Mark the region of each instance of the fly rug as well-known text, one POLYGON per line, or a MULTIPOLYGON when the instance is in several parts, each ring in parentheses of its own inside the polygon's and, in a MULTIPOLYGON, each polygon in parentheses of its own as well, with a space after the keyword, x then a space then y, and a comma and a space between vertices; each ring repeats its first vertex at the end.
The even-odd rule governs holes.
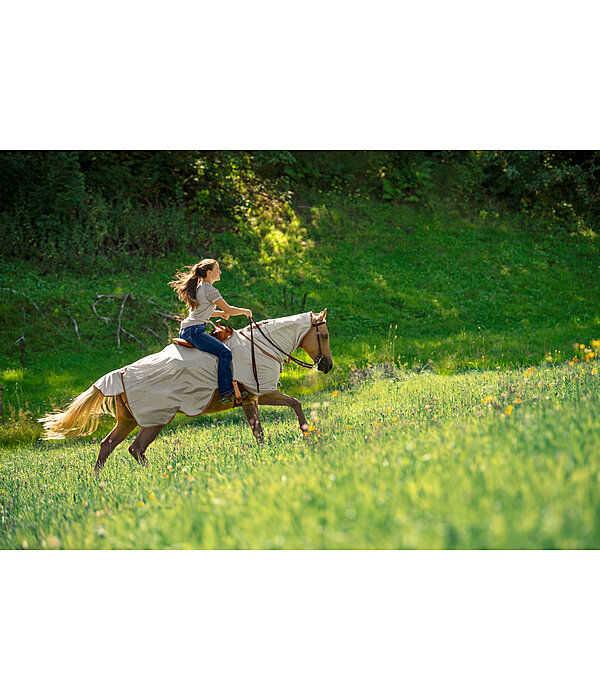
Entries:
MULTIPOLYGON (((146 464, 145 450, 178 412, 192 417, 236 408, 235 398, 227 405, 219 401, 217 374, 218 360, 215 356, 196 349, 171 344, 158 353, 144 357, 136 362, 104 375, 87 390, 74 399, 66 410, 48 414, 39 420, 44 426, 44 439, 59 439, 69 436, 89 435, 97 429, 100 415, 107 413, 115 416, 115 404, 117 423, 111 433, 102 440, 98 457, 92 473, 97 477, 111 452, 139 425, 140 431, 129 447, 129 453, 142 465, 146 464)), ((302 432, 309 431, 300 401, 277 390, 284 362, 290 361, 327 373, 334 369, 326 321, 327 308, 318 314, 311 312, 256 322, 252 318, 248 326, 234 333, 225 343, 232 352, 233 378, 248 394, 240 405, 259 444, 265 443, 257 405, 285 405, 295 410, 302 432), (309 364, 290 356, 298 348, 304 349, 314 363, 309 364)))

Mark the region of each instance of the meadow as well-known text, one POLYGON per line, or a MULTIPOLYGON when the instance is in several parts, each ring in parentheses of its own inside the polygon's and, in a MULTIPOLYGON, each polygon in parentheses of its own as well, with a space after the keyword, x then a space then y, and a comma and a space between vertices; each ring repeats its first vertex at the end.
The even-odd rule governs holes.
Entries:
POLYGON ((0 547, 38 549, 242 548, 247 549, 597 548, 600 544, 600 422, 599 377, 590 353, 581 352, 572 364, 513 370, 472 371, 448 376, 427 372, 417 373, 389 366, 371 368, 355 376, 344 390, 320 390, 303 401, 310 415, 310 433, 302 438, 290 412, 277 408, 260 409, 268 443, 259 449, 240 411, 193 419, 166 429, 148 451, 149 467, 139 467, 122 444, 111 456, 99 482, 89 476, 98 448, 98 438, 83 438, 56 443, 38 443, 3 452, 0 488, 2 511, 0 547))
MULTIPOLYGON (((300 398, 311 417, 311 433, 304 439, 290 410, 261 408, 268 445, 258 448, 240 411, 193 419, 178 416, 149 449, 147 470, 133 461, 124 443, 111 455, 99 483, 89 476, 101 439, 113 425, 104 418, 95 436, 55 443, 40 442, 39 416, 81 393, 103 374, 162 348, 178 330, 173 316, 181 310, 167 283, 178 266, 193 262, 206 251, 186 249, 152 257, 116 252, 99 257, 87 270, 51 272, 29 263, 0 261, 0 382, 3 386, 4 419, 0 424, 0 548, 596 548, 600 543, 598 375, 596 369, 600 323, 598 312, 600 249, 595 232, 537 227, 508 212, 469 212, 378 202, 365 197, 313 192, 311 202, 297 198, 282 224, 265 226, 254 238, 222 233, 222 294, 230 303, 251 306, 257 319, 326 308, 335 368, 328 376, 287 365, 282 376, 282 390, 300 398), (116 317, 132 335, 117 336, 116 317)), ((230 324, 239 329, 244 321, 233 317, 230 324)))
MULTIPOLYGON (((258 320, 327 307, 336 371, 325 382, 306 381, 302 373, 290 368, 283 373, 283 390, 302 395, 321 389, 346 387, 354 372, 382 363, 419 371, 427 369, 446 375, 473 369, 506 369, 569 360, 574 342, 600 336, 600 321, 596 301, 600 295, 600 248, 597 235, 529 227, 518 216, 503 213, 467 215, 445 209, 429 210, 331 194, 315 195, 310 204, 297 204, 285 226, 269 231, 254 242, 223 233, 222 280, 218 288, 230 303, 250 306, 258 320)), ((205 250, 149 257, 121 254, 99 259, 85 272, 62 271, 53 274, 26 263, 0 261, 0 384, 3 388, 5 422, 0 422, 0 446, 34 441, 41 434, 35 418, 73 398, 103 374, 162 348, 177 331, 179 324, 163 314, 175 315, 182 310, 168 283, 177 268, 197 260, 205 250), (118 341, 116 323, 123 297, 132 294, 122 310, 122 326, 138 340, 123 333, 118 341)), ((241 317, 231 317, 233 327, 246 325, 241 317)))

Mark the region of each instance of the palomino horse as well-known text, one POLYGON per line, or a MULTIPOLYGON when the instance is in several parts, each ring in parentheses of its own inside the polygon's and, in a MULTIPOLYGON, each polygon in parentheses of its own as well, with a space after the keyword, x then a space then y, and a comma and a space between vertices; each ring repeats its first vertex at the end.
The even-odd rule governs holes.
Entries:
MULTIPOLYGON (((65 411, 49 414, 39 420, 44 424, 45 439, 58 439, 68 436, 89 435, 96 430, 101 412, 115 415, 112 405, 113 395, 105 396, 95 385, 73 400, 65 411)), ((283 349, 271 342, 268 336, 269 322, 255 326, 258 333, 254 332, 257 340, 263 340, 258 348, 267 346, 277 357, 272 358, 281 367, 280 361, 286 357, 304 366, 310 366, 291 357, 291 353, 299 347, 309 355, 318 370, 328 374, 333 368, 328 330, 325 321, 327 309, 318 314, 307 312, 305 321, 311 325, 294 347, 283 349), (272 343, 277 350, 269 347, 268 343, 272 343)), ((305 433, 309 428, 300 401, 277 390, 260 394, 254 393, 245 385, 240 384, 241 388, 248 390, 249 394, 243 401, 241 405, 255 438, 261 446, 264 442, 264 436, 257 405, 288 406, 294 410, 298 418, 300 429, 305 433)), ((109 455, 139 424, 133 414, 126 392, 114 393, 117 423, 112 432, 102 440, 98 457, 92 473, 97 478, 109 455)), ((141 426, 138 434, 129 447, 130 454, 142 465, 146 464, 145 451, 156 438, 165 424, 161 425, 141 426)), ((235 408, 234 403, 224 405, 218 401, 218 396, 216 390, 202 414, 214 413, 235 408)), ((272 320, 275 322, 287 322, 285 318, 272 320)), ((194 349, 185 351, 191 353, 201 352, 194 349)), ((247 329, 242 329, 242 333, 247 333, 247 329)))

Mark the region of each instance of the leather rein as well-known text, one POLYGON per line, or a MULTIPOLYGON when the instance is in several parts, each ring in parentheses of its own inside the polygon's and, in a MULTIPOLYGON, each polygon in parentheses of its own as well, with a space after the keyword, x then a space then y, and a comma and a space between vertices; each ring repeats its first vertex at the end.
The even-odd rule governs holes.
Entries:
POLYGON ((319 354, 312 364, 303 361, 293 357, 292 355, 283 350, 269 338, 265 335, 260 326, 251 316, 250 318, 251 354, 253 374, 257 385, 257 394, 259 391, 259 383, 255 357, 255 346, 253 334, 253 324, 258 329, 261 334, 269 343, 290 360, 302 367, 309 369, 317 368, 323 357, 321 345, 321 334, 318 327, 325 324, 325 321, 316 321, 314 318, 311 323, 311 328, 315 326, 319 349, 319 354))

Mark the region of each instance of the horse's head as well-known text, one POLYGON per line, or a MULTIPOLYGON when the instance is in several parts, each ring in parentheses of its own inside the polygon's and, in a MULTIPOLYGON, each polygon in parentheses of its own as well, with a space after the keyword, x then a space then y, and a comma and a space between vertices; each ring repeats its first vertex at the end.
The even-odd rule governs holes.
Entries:
POLYGON ((311 328, 304 336, 299 346, 309 355, 314 362, 317 362, 317 369, 325 373, 330 372, 334 366, 331 354, 329 339, 329 333, 325 321, 327 308, 318 314, 311 313, 311 328))

